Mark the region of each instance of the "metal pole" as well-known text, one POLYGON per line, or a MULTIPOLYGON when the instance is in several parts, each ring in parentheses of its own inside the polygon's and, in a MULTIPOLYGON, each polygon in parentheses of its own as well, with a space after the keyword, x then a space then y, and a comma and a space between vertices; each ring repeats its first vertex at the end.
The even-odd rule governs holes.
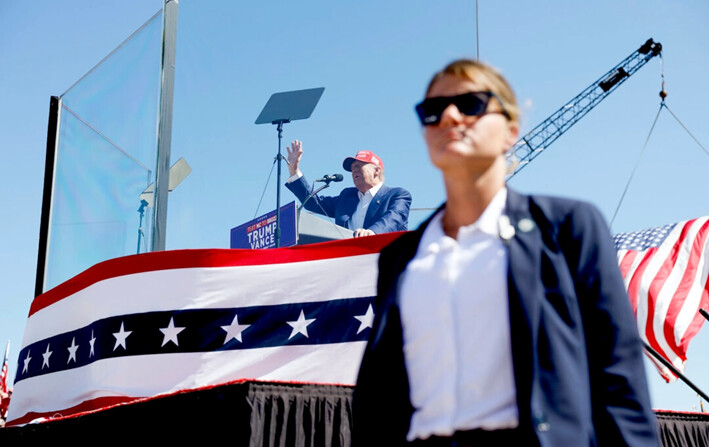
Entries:
POLYGON ((709 313, 702 308, 700 308, 699 311, 702 316, 704 316, 705 319, 709 320, 709 313))
POLYGON ((165 247, 166 236, 167 202, 168 196, 173 103, 175 60, 178 4, 178 0, 165 0, 163 16, 163 32, 162 59, 158 129, 157 152, 154 205, 154 213, 151 251, 163 251, 165 247))
POLYGON ((37 265, 35 285, 35 297, 43 293, 46 280, 46 266, 49 244, 50 228, 49 224, 52 211, 54 184, 54 178, 56 167, 56 153, 58 141, 59 122, 61 114, 61 97, 51 96, 50 101, 45 162, 45 170, 39 237, 37 265))
POLYGON ((275 243, 276 248, 280 247, 281 230, 280 225, 280 202, 281 180, 281 162, 282 158, 281 151, 281 145, 282 135, 283 121, 279 121, 277 125, 278 137, 277 171, 277 192, 276 215, 275 243))
POLYGON ((659 361, 665 366, 669 369, 679 378, 683 381, 699 395, 705 400, 709 401, 709 396, 706 394, 689 380, 687 377, 677 370, 675 366, 662 356, 644 341, 643 342, 644 348, 659 361))

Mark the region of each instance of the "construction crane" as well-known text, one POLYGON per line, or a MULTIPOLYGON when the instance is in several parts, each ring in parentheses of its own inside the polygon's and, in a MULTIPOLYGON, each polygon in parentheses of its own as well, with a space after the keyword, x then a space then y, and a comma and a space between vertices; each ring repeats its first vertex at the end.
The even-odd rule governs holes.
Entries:
MULTIPOLYGON (((508 179, 512 177, 546 149, 558 138, 626 80, 655 56, 661 55, 662 45, 650 38, 637 50, 572 99, 516 142, 509 154, 516 157, 519 162, 513 171, 508 175, 508 179)), ((664 89, 660 94, 663 99, 664 89)))

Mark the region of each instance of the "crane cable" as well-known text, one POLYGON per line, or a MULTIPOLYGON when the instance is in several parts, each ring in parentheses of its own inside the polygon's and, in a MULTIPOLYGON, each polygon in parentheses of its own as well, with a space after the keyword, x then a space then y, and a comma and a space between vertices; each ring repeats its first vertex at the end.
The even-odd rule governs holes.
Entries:
POLYGON ((476 44, 476 61, 480 62, 479 43, 479 20, 478 15, 479 17, 478 8, 478 0, 476 0, 475 3, 475 16, 476 44))
POLYGON ((614 213, 609 226, 612 227, 613 223, 622 204, 626 194, 641 160, 642 156, 645 151, 651 135, 657 122, 660 113, 663 107, 664 103, 664 98, 663 101, 659 108, 652 125, 649 133, 646 139, 643 147, 633 170, 622 194, 619 202, 614 213))
POLYGON ((620 208, 637 169, 641 160, 658 119, 661 111, 664 107, 708 156, 709 152, 669 108, 665 102, 665 98, 669 95, 665 89, 665 82, 663 58, 660 52, 661 78, 661 90, 659 94, 661 99, 661 103, 650 130, 644 144, 635 166, 626 185, 612 218, 610 222, 610 226, 611 228, 620 208))
POLYGON ((668 112, 669 112, 682 127, 690 136, 704 152, 709 156, 709 152, 699 141, 689 130, 679 119, 670 109, 667 105, 663 103, 668 112))

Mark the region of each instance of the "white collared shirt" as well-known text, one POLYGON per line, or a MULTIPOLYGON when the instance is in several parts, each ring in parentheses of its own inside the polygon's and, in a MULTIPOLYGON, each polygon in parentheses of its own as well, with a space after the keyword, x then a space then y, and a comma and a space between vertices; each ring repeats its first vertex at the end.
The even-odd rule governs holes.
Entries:
POLYGON ((406 366, 410 384, 410 398, 415 409, 407 438, 411 441, 417 438, 425 439, 432 435, 452 435, 456 430, 513 428, 519 425, 511 347, 507 279, 508 249, 499 237, 507 193, 504 187, 498 192, 479 219, 473 224, 459 229, 457 239, 450 238, 443 231, 442 212, 437 213, 423 233, 417 253, 406 268, 400 292, 400 302, 406 366))
POLYGON ((348 225, 348 229, 355 230, 359 228, 364 228, 364 222, 368 208, 372 200, 383 184, 384 183, 379 183, 371 188, 365 193, 358 191, 359 202, 349 221, 348 225))

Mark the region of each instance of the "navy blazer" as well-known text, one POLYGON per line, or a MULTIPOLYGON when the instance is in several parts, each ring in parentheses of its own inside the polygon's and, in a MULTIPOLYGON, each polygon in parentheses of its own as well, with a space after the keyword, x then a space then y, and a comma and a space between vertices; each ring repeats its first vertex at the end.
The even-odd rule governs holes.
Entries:
MULTIPOLYGON (((528 445, 555 446, 658 446, 655 416, 651 408, 643 362, 643 353, 634 318, 617 263, 615 250, 605 221, 595 207, 585 203, 566 199, 522 195, 508 189, 506 212, 516 233, 507 241, 509 252, 508 286, 513 362, 520 426, 528 445)), ((414 257, 423 231, 430 219, 417 230, 404 234, 383 250, 380 257, 374 325, 362 361, 353 398, 353 446, 404 445, 413 412, 405 363, 398 300, 399 282, 408 262, 414 257)))
MULTIPOLYGON (((364 229, 368 229, 377 234, 391 232, 404 231, 408 230, 408 218, 411 201, 411 195, 407 190, 397 187, 392 188, 382 185, 368 207, 364 222, 364 229)), ((359 202, 358 190, 352 186, 342 190, 338 196, 325 196, 315 195, 306 202, 304 207, 308 210, 329 217, 334 217, 337 225, 347 228, 350 220, 359 202)), ((310 194, 311 188, 304 176, 292 182, 286 182, 287 188, 293 192, 302 203, 310 194)))

